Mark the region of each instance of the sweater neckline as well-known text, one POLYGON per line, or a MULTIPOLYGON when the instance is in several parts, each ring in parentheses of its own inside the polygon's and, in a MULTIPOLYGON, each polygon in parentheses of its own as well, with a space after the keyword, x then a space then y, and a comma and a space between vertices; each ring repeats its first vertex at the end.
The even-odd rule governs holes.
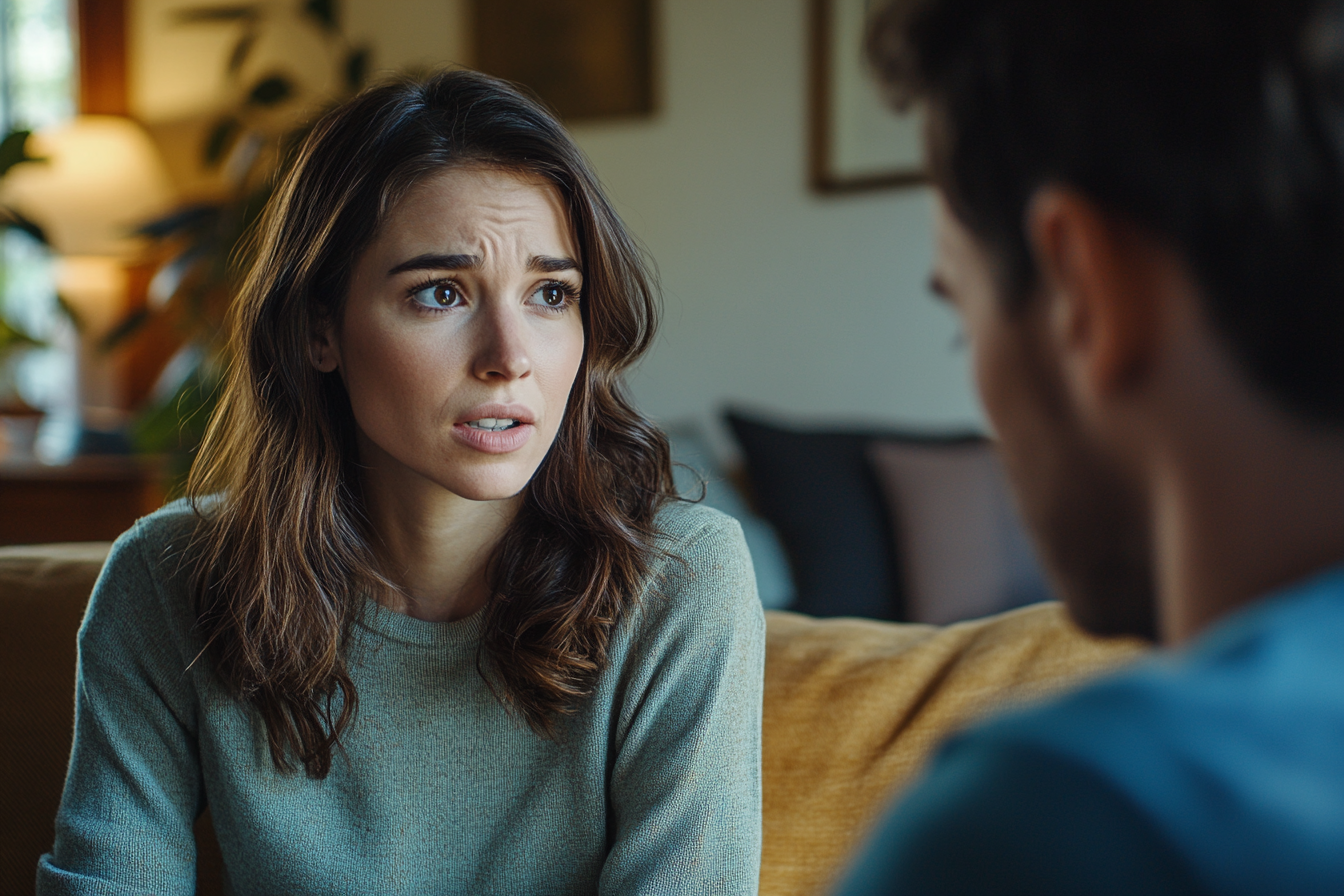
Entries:
POLYGON ((412 646, 434 648, 449 648, 459 646, 476 646, 479 642, 484 626, 484 607, 465 618, 448 622, 435 622, 420 620, 386 607, 371 599, 365 601, 365 610, 358 624, 367 630, 388 639, 412 646))

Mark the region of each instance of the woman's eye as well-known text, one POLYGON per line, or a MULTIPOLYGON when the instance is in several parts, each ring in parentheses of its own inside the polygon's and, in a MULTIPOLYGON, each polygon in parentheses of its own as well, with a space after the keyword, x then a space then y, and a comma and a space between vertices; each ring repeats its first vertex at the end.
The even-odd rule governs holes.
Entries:
POLYGON ((535 303, 550 308, 564 308, 571 300, 572 290, 561 284, 552 283, 541 286, 533 295, 535 303))
POLYGON ((462 296, 458 287, 451 283, 444 282, 425 285, 412 293, 412 298, 419 306, 435 309, 454 307, 462 303, 462 296))

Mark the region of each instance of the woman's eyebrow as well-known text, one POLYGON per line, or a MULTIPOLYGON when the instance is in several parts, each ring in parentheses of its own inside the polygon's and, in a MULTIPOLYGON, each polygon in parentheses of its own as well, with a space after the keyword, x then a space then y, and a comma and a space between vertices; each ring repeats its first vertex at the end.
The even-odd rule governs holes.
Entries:
POLYGON ((441 254, 427 253, 412 258, 397 265, 389 270, 388 277, 404 272, 419 270, 468 270, 479 268, 481 264, 481 257, 468 254, 441 254))
MULTIPOLYGON (((479 268, 482 263, 480 256, 465 254, 443 254, 427 253, 412 258, 398 264, 388 271, 388 277, 409 271, 424 270, 471 270, 479 268)), ((581 272, 578 263, 570 257, 534 256, 529 259, 528 270, 532 272, 553 273, 571 270, 581 272)))
POLYGON ((528 271, 542 273, 553 273, 571 270, 581 273, 578 263, 573 259, 568 257, 534 256, 529 260, 528 271))

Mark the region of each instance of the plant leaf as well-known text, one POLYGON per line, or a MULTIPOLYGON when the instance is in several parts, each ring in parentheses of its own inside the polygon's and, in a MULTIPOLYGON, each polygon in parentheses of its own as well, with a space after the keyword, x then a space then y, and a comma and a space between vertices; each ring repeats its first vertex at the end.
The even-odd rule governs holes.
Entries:
POLYGON ((86 327, 86 323, 82 316, 66 298, 58 293, 56 297, 57 305, 70 321, 77 333, 83 333, 86 327))
POLYGON ((264 78, 255 85, 249 93, 247 101, 249 105, 268 107, 282 102, 290 97, 293 92, 293 87, 288 78, 280 75, 271 75, 264 78))
POLYGON ((219 23, 257 20, 260 12, 257 4, 236 4, 187 8, 173 11, 171 15, 175 24, 219 23))
POLYGON ((6 172, 14 165, 25 160, 26 156, 25 147, 26 142, 31 133, 30 131, 21 129, 10 132, 0 143, 0 175, 6 172))
POLYGON ((0 177, 4 176, 12 167, 23 162, 46 161, 45 158, 32 156, 27 153, 26 146, 31 131, 24 129, 17 129, 10 132, 0 143, 0 177))
POLYGON ((152 406, 166 403, 178 396, 184 386, 193 376, 197 376, 205 363, 206 354, 200 344, 194 341, 185 343, 173 354, 160 372, 153 385, 147 399, 146 406, 152 406))
POLYGON ((208 362, 198 345, 188 344, 172 358, 155 385, 150 399, 132 426, 131 434, 135 450, 149 454, 166 455, 174 481, 169 493, 180 493, 190 466, 191 460, 203 437, 205 428, 218 401, 220 378, 214 366, 208 362))
POLYGON ((106 353, 111 351, 142 328, 149 321, 151 314, 148 308, 142 307, 132 311, 120 320, 98 343, 97 348, 99 352, 106 353))
POLYGON ((351 93, 356 92, 363 87, 367 79, 371 53, 367 46, 361 46, 351 50, 346 57, 344 65, 346 84, 347 88, 351 93))
POLYGON ((39 225, 17 211, 8 207, 2 207, 0 211, 0 227, 17 229, 22 231, 43 245, 50 247, 50 243, 44 231, 39 225))
POLYGON ((215 241, 207 239, 193 245, 173 258, 158 269, 151 279, 147 289, 147 298, 151 307, 162 308, 176 295, 188 275, 200 260, 217 251, 215 241))
POLYGON ((256 43, 259 35, 255 27, 249 27, 233 46, 226 67, 228 75, 236 77, 242 68, 256 43))
POLYGON ((338 31, 337 13, 334 0, 306 0, 303 7, 303 12, 313 18, 325 30, 332 32, 338 31))
POLYGON ((0 317, 0 355, 12 349, 20 347, 40 347, 46 344, 36 339, 25 332, 15 327, 2 317, 0 317))
POLYGON ((166 215, 143 224, 135 230, 135 235, 159 239, 185 231, 204 229, 214 224, 220 214, 220 205, 212 203, 197 203, 181 207, 166 215))
POLYGON ((209 132, 203 148, 203 163, 210 168, 214 168, 219 165, 236 140, 242 129, 241 121, 232 116, 225 116, 216 123, 209 132))

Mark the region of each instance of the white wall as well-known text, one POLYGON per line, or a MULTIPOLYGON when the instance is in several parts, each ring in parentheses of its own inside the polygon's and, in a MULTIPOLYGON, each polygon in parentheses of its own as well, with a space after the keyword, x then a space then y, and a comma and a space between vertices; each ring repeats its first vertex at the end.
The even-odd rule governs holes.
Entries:
POLYGON ((980 417, 951 313, 931 300, 926 287, 932 248, 927 190, 911 189, 844 196, 817 196, 806 187, 806 0, 664 0, 660 9, 662 94, 659 115, 650 121, 574 128, 627 222, 644 241, 661 268, 667 311, 661 340, 632 382, 641 407, 659 419, 710 418, 724 402, 739 402, 801 419, 865 420, 936 426, 978 425, 980 417))
POLYGON ((374 48, 374 66, 379 69, 396 69, 433 67, 450 62, 465 63, 469 61, 468 6, 466 0, 338 0, 341 4, 345 29, 356 42, 366 42, 374 48))

